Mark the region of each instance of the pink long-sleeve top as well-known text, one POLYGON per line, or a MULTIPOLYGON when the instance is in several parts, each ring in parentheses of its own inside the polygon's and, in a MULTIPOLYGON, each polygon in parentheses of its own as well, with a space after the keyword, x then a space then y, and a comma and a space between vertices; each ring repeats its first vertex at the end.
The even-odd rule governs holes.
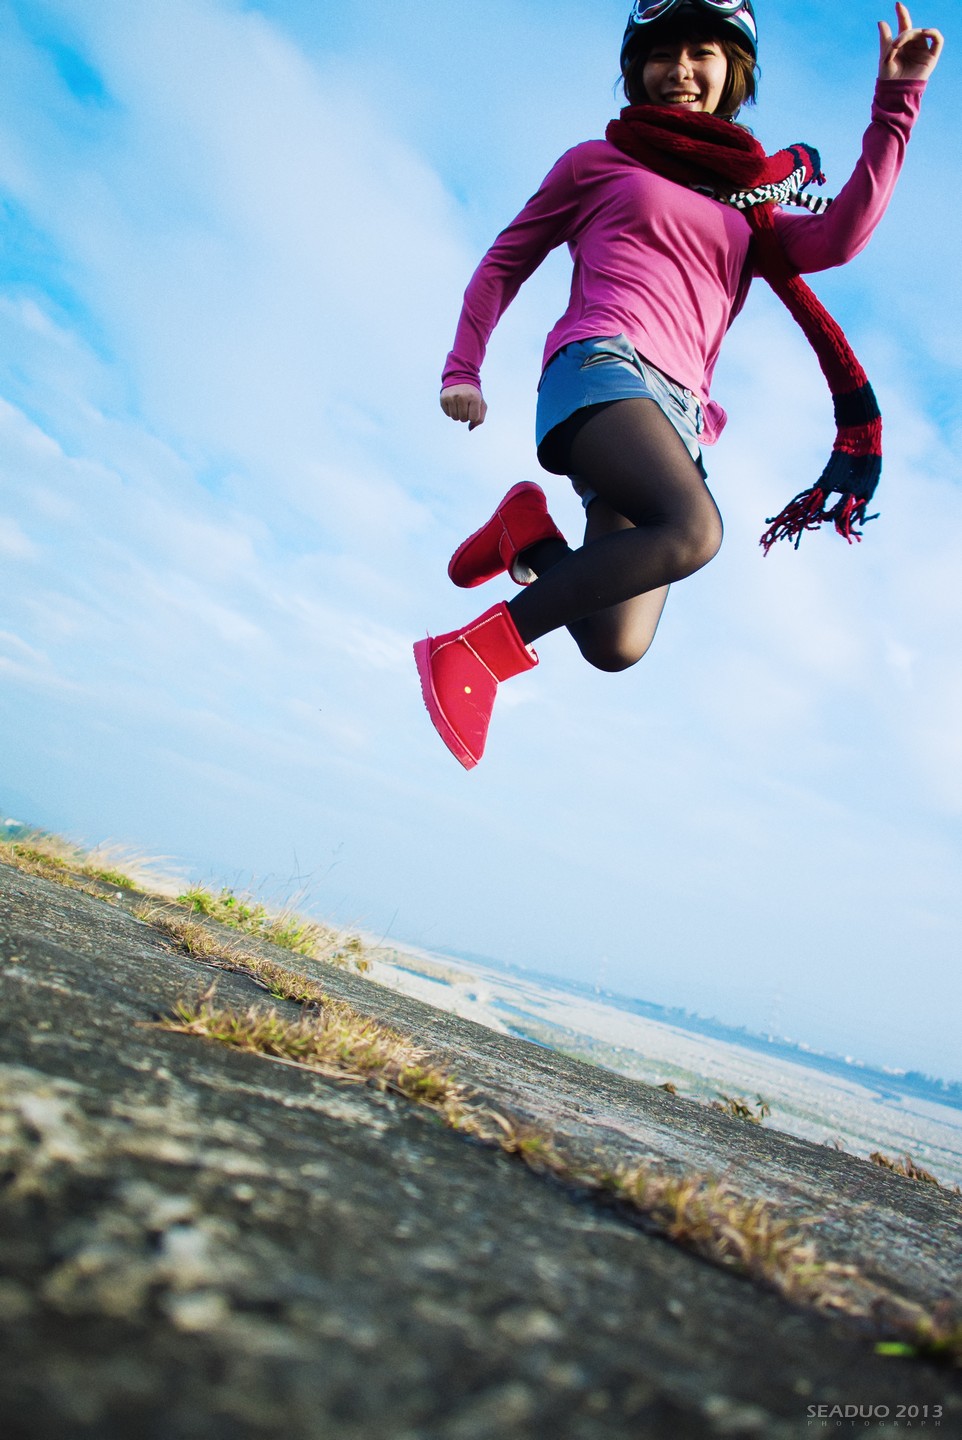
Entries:
MULTIPOLYGON (((709 399, 711 380, 724 335, 744 303, 752 277, 749 224, 738 210, 659 176, 603 139, 577 145, 563 155, 517 217, 497 238, 468 284, 453 346, 444 368, 443 385, 480 384, 480 369, 493 328, 521 286, 552 249, 566 242, 574 264, 569 305, 546 339, 543 364, 573 340, 624 333, 643 357, 700 398, 705 415, 704 443, 714 443, 725 423, 725 411, 709 399)), ((776 209, 776 230, 792 267, 804 274, 842 265, 863 250, 885 210, 901 168, 908 139, 919 110, 924 81, 879 80, 859 161, 831 207, 820 216, 795 209, 776 209)))

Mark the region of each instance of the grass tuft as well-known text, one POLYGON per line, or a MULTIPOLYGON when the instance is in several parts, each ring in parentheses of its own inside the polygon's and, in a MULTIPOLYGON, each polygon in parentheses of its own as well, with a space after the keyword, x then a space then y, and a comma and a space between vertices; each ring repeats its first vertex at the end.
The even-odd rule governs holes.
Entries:
POLYGON ((722 1092, 717 1092, 719 1099, 711 1103, 711 1108, 727 1114, 734 1118, 748 1121, 752 1123, 759 1124, 772 1113, 770 1104, 757 1094, 754 1107, 742 1097, 730 1096, 722 1092))
POLYGON ((824 1307, 844 1308, 838 1289, 838 1281, 855 1273, 852 1268, 820 1261, 814 1242, 804 1231, 811 1222, 797 1222, 781 1217, 769 1201, 745 1198, 726 1183, 701 1174, 667 1175, 643 1165, 618 1168, 603 1179, 606 1190, 617 1200, 645 1215, 669 1238, 721 1266, 734 1269, 769 1286, 791 1300, 802 1300, 824 1307))
POLYGON ((943 1301, 927 1316, 920 1323, 915 1334, 915 1351, 918 1355, 941 1362, 953 1362, 962 1368, 962 1319, 957 1302, 943 1301))
POLYGON ((957 1308, 953 1309, 952 1302, 942 1301, 930 1313, 922 1317, 911 1329, 907 1329, 904 1338, 881 1341, 875 1344, 875 1353, 889 1357, 913 1359, 921 1358, 940 1364, 946 1364, 962 1367, 962 1319, 957 1308))
POLYGON ((11 839, 0 836, 0 860, 25 873, 56 880, 60 883, 84 889, 83 880, 96 881, 116 889, 132 891, 137 888, 135 880, 116 865, 117 853, 104 848, 88 852, 61 839, 40 833, 33 833, 28 836, 11 839))
MULTIPOLYGON (((257 977, 277 998, 296 1000, 304 1004, 323 996, 323 992, 315 982, 302 975, 295 975, 275 962, 263 959, 253 952, 231 944, 200 922, 171 912, 168 906, 143 903, 134 910, 135 916, 159 930, 176 943, 185 953, 223 968, 235 969, 257 977), (285 986, 294 978, 304 993, 281 993, 274 985, 285 986)), ((332 938, 326 945, 319 944, 307 957, 347 967, 350 961, 335 933, 327 932, 332 938)), ((367 969, 366 963, 355 962, 358 969, 367 969)), ((266 935, 260 934, 256 938, 268 939, 266 935)), ((318 933, 323 932, 323 927, 317 926, 318 933)))
POLYGON ((335 931, 317 922, 311 921, 289 910, 274 912, 258 901, 237 895, 227 887, 216 894, 197 885, 189 888, 177 897, 177 903, 185 906, 190 912, 202 915, 274 945, 310 957, 345 964, 352 962, 358 970, 366 970, 370 966, 364 955, 365 948, 359 936, 342 937, 335 931))
POLYGON ((471 1131, 491 1143, 495 1144, 507 1154, 516 1156, 537 1173, 549 1173, 568 1180, 574 1180, 574 1170, 557 1149, 552 1138, 535 1127, 493 1110, 479 1107, 476 1112, 468 1117, 468 1124, 458 1127, 471 1131))
POLYGON ((99 846, 89 851, 59 837, 18 828, 10 834, 0 833, 0 861, 23 871, 108 900, 101 887, 128 892, 142 891, 159 903, 174 895, 191 912, 209 918, 295 953, 352 967, 362 973, 371 968, 364 943, 358 935, 345 935, 287 909, 276 912, 251 897, 239 896, 226 887, 217 894, 196 885, 185 890, 159 871, 160 861, 125 854, 115 847, 99 846))
POLYGON ((172 913, 166 908, 143 904, 135 909, 134 914, 175 942, 182 952, 218 969, 244 974, 253 979, 274 998, 306 1005, 340 1003, 330 1001, 319 983, 302 973, 294 972, 239 945, 231 945, 200 923, 172 913))
POLYGON ((334 1077, 370 1082, 437 1109, 463 1104, 465 1089, 428 1060, 427 1053, 402 1034, 354 1011, 348 1004, 323 997, 313 1003, 310 1012, 294 1020, 254 1004, 245 1011, 215 1005, 213 991, 209 991, 196 1002, 182 1000, 176 1005, 174 1015, 159 1022, 162 1029, 217 1040, 234 1048, 292 1063, 334 1077))
POLYGON ((933 1185, 942 1188, 941 1183, 933 1174, 916 1163, 908 1153, 899 1159, 894 1159, 885 1155, 878 1150, 870 1154, 869 1158, 871 1162, 896 1174, 916 1181, 933 1185))

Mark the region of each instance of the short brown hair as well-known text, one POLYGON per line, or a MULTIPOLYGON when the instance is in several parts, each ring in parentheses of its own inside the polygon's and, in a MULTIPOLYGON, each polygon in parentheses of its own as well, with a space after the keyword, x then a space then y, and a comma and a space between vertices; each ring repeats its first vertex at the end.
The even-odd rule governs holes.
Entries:
POLYGON ((715 113, 721 117, 734 119, 743 104, 754 104, 757 91, 756 64, 749 51, 734 38, 708 29, 696 32, 687 27, 668 27, 655 25, 656 34, 650 35, 641 28, 625 47, 622 57, 622 72, 624 92, 629 105, 641 105, 651 103, 643 83, 643 71, 651 50, 668 39, 684 38, 692 40, 709 39, 719 44, 728 61, 728 72, 722 95, 715 113))

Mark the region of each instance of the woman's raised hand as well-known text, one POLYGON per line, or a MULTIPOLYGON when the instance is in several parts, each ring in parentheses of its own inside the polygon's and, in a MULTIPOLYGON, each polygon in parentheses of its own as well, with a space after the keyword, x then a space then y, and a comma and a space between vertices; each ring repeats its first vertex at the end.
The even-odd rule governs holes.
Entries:
POLYGON ((899 30, 894 38, 890 27, 886 21, 878 22, 880 45, 879 79, 912 80, 927 79, 936 65, 944 43, 943 35, 937 30, 914 28, 906 4, 899 3, 895 7, 899 30))
POLYGON ((473 385, 463 384, 443 388, 440 395, 441 408, 448 417, 461 422, 467 422, 469 431, 482 424, 487 412, 487 406, 479 389, 473 385))

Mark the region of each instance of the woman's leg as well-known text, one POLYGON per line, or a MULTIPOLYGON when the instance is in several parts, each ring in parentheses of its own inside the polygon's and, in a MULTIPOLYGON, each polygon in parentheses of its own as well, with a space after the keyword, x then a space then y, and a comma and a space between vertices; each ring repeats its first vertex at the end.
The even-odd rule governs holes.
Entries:
MULTIPOLYGON (((597 668, 608 671, 619 671, 636 663, 645 654, 653 639, 667 598, 668 585, 610 607, 572 623, 567 627, 586 660, 597 668)), ((588 545, 609 534, 634 528, 631 522, 598 496, 589 504, 583 545, 588 545)), ((523 553, 523 560, 539 577, 574 553, 563 540, 549 539, 529 547, 523 553)))
MULTIPOLYGON (((630 667, 643 657, 652 642, 666 602, 669 586, 665 585, 621 602, 572 623, 567 627, 585 659, 595 667, 605 671, 616 672, 630 667)), ((584 544, 588 545, 608 535, 636 527, 599 497, 588 508, 584 544)))
POLYGON ((567 625, 588 660, 604 669, 621 669, 641 657, 654 634, 668 585, 697 571, 717 553, 722 537, 721 518, 700 472, 677 432, 654 400, 632 399, 611 403, 584 420, 571 445, 569 469, 595 491, 600 498, 591 504, 585 545, 577 551, 561 554, 546 568, 531 561, 540 578, 508 603, 511 616, 525 644, 553 630, 567 625))

